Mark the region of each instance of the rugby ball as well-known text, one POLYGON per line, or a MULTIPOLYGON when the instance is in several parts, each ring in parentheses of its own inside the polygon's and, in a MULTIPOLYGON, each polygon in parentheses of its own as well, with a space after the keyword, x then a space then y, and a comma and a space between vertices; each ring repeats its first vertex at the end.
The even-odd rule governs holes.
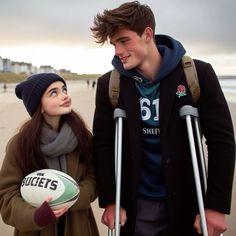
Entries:
POLYGON ((66 173, 52 169, 43 169, 31 173, 24 177, 22 181, 20 190, 22 198, 31 205, 35 207, 40 207, 43 202, 49 197, 53 199, 48 203, 52 209, 59 209, 63 207, 70 207, 76 202, 79 197, 80 192, 79 187, 76 181, 66 173))

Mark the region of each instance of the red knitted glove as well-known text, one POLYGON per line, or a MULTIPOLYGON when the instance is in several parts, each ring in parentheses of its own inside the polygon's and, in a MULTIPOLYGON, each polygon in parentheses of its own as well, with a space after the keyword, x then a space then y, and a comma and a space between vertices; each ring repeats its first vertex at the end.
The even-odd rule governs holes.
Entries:
POLYGON ((37 209, 36 210, 34 215, 34 219, 37 225, 41 226, 39 227, 44 227, 50 224, 56 223, 57 222, 57 218, 55 216, 48 203, 46 201, 37 209))

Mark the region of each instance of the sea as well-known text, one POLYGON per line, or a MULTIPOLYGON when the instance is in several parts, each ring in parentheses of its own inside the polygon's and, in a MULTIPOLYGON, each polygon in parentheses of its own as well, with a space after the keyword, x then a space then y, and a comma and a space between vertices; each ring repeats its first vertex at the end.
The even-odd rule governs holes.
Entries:
MULTIPOLYGON (((227 100, 231 102, 236 103, 236 75, 234 76, 218 76, 219 80, 221 86, 225 96, 227 100)), ((0 93, 9 92, 14 92, 14 91, 16 84, 14 83, 10 83, 6 84, 7 87, 5 91, 4 88, 4 83, 0 83, 0 93)), ((86 86, 86 80, 82 80, 80 81, 68 81, 66 82, 72 84, 74 83, 81 84, 81 86, 86 86)))
POLYGON ((228 101, 234 103, 236 103, 236 76, 219 76, 219 81, 222 89, 227 100, 228 101))

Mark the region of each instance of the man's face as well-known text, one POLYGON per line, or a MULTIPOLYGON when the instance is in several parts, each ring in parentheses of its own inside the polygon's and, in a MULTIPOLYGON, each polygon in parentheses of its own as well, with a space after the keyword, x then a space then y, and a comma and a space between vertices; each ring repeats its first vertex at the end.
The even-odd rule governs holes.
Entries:
POLYGON ((135 32, 128 29, 120 29, 115 35, 110 38, 110 43, 114 46, 115 50, 115 55, 118 56, 123 64, 124 69, 128 70, 134 68, 138 69, 139 67, 141 68, 146 59, 148 50, 147 49, 148 45, 145 39, 145 30, 143 34, 143 35, 140 36, 135 32))

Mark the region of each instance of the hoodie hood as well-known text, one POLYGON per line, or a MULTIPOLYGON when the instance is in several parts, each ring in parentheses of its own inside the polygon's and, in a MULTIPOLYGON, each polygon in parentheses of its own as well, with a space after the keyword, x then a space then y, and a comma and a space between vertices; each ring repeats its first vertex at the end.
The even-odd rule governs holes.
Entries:
MULTIPOLYGON (((155 38, 157 47, 162 57, 162 63, 159 71, 154 81, 155 82, 159 81, 168 75, 175 68, 182 58, 186 51, 180 42, 166 35, 156 35, 155 38)), ((130 70, 125 70, 122 63, 118 57, 116 56, 115 55, 112 61, 112 64, 117 70, 120 74, 134 79, 140 82, 147 82, 151 82, 148 80, 143 76, 137 72, 135 68, 130 70)))

